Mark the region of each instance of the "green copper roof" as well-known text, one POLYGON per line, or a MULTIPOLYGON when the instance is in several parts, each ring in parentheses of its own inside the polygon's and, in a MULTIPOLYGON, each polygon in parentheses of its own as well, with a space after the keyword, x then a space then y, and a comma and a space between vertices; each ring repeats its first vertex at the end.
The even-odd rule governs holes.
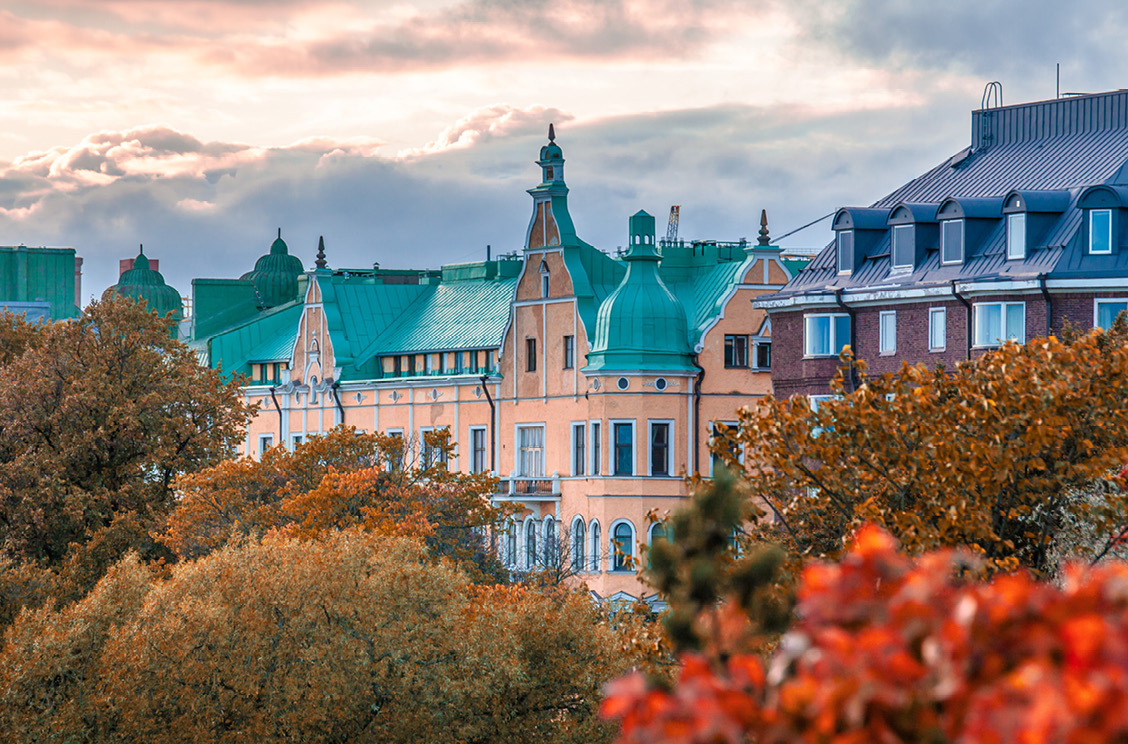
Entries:
POLYGON ((292 351, 304 305, 297 301, 259 313, 252 319, 215 335, 200 343, 206 343, 210 367, 221 367, 226 377, 236 374, 249 374, 251 362, 285 361, 290 359, 290 353, 282 355, 277 351, 288 343, 292 351))
POLYGON ((260 306, 266 308, 274 307, 296 299, 298 293, 297 278, 305 271, 299 258, 289 255, 287 244, 282 240, 280 229, 278 236, 271 246, 269 253, 259 258, 256 262, 254 270, 243 275, 241 279, 250 281, 254 284, 258 297, 260 306))
POLYGON ((596 322, 594 339, 585 371, 630 370, 694 371, 693 353, 688 340, 689 332, 685 307, 663 282, 658 272, 658 265, 661 260, 654 241, 654 219, 643 211, 631 217, 631 246, 624 259, 627 264, 626 274, 621 283, 600 306, 596 322))
POLYGON ((163 317, 171 312, 174 322, 179 322, 182 318, 182 301, 178 292, 166 284, 164 278, 159 272, 152 269, 149 259, 143 254, 143 247, 135 260, 132 268, 122 273, 117 284, 107 289, 104 295, 113 293, 138 300, 144 300, 148 308, 163 317))
POLYGON ((42 301, 49 302, 49 317, 54 320, 76 317, 79 313, 76 301, 76 256, 73 248, 30 247, 22 245, 18 246, 0 246, 0 301, 17 310, 21 303, 39 306, 42 301))

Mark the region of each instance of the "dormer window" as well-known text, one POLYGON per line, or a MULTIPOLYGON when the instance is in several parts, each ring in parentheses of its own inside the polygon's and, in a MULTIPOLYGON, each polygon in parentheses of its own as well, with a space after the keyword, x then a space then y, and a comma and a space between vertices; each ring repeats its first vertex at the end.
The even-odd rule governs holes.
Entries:
POLYGON ((1026 255, 1026 213, 1012 213, 1007 216, 1006 236, 1007 254, 1007 260, 1025 259, 1026 255))
POLYGON ((1091 209, 1089 213, 1088 227, 1089 231, 1089 253, 1096 255, 1112 253, 1112 233, 1113 217, 1111 209, 1091 209))
POLYGON ((891 232, 892 248, 892 265, 895 270, 904 269, 912 269, 914 261, 915 248, 914 229, 912 225, 899 225, 893 227, 891 232))
POLYGON ((854 235, 852 230, 842 230, 837 233, 837 270, 838 274, 848 274, 852 273, 854 260, 854 235))
POLYGON ((542 260, 539 268, 539 272, 541 280, 541 298, 548 298, 550 289, 549 280, 549 272, 547 264, 544 260, 542 260))
POLYGON ((941 264, 959 264, 964 262, 964 222, 961 218, 954 220, 948 220, 941 223, 941 264))

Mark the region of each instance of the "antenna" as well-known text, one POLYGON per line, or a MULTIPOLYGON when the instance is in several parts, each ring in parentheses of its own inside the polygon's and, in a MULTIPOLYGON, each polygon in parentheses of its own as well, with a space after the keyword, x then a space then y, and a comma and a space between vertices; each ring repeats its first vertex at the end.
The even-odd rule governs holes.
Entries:
POLYGON ((1055 98, 1060 100, 1060 61, 1056 65, 1056 77, 1055 98))

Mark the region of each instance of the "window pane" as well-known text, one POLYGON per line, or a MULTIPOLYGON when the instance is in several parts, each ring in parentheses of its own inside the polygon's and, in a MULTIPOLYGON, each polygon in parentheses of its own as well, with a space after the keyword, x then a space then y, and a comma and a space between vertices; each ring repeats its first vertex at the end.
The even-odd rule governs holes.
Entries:
POLYGON ((537 523, 531 520, 526 526, 526 568, 533 569, 537 564, 537 523))
POLYGON ((586 468, 586 427, 582 424, 577 424, 573 426, 573 441, 574 445, 573 456, 573 475, 584 475, 586 468))
POLYGON ((975 345, 985 346, 998 344, 1002 334, 1002 312, 1000 304, 980 304, 975 306, 975 345))
POLYGON ((771 365, 771 342, 759 342, 756 346, 756 366, 760 369, 770 369, 771 365))
POLYGON ((601 531, 598 523, 594 523, 591 528, 592 535, 591 538, 591 570, 597 572, 600 570, 601 556, 601 531))
POLYGON ((573 531, 571 544, 572 558, 571 563, 573 571, 580 571, 585 569, 585 552, 586 532, 582 520, 578 520, 573 525, 573 531))
POLYGON ((963 261, 964 254, 963 239, 963 220, 950 220, 942 223, 942 263, 958 263, 963 261))
POLYGON ((885 312, 880 314, 880 352, 894 352, 896 348, 896 315, 892 312, 885 312))
POLYGON ((669 424, 663 423, 656 423, 651 425, 651 463, 652 475, 659 476, 669 475, 669 424))
POLYGON ((1109 302, 1101 301, 1097 303, 1097 326, 1107 330, 1111 328, 1117 317, 1120 313, 1128 311, 1128 302, 1109 302))
POLYGON ((620 423, 614 425, 614 475, 633 475, 633 428, 630 424, 620 423))
POLYGON ((832 353, 839 354, 843 347, 850 344, 850 317, 846 315, 834 316, 835 336, 832 349, 832 353))
POLYGON ((823 355, 831 353, 830 326, 830 318, 826 316, 817 316, 815 317, 807 317, 805 326, 806 334, 806 355, 823 355))
POLYGON ((633 551, 632 530, 630 526, 625 523, 621 523, 615 527, 613 538, 615 550, 614 563, 614 570, 629 570, 633 551))
POLYGON ((909 225, 895 226, 892 231, 893 249, 893 267, 898 268, 912 267, 914 263, 915 243, 913 226, 909 225))
POLYGON ((1025 306, 1021 303, 1012 303, 1006 305, 1006 340, 1015 340, 1023 344, 1025 340, 1025 306))
POLYGON ((844 230, 837 233, 837 249, 838 273, 844 273, 851 272, 853 268, 854 258, 853 237, 853 232, 849 230, 844 230))
POLYGON ((946 346, 946 311, 942 309, 936 310, 930 312, 929 320, 930 324, 929 341, 931 349, 944 349, 946 346))
POLYGON ((1025 257, 1026 247, 1025 225, 1026 215, 1021 213, 1008 215, 1007 222, 1007 259, 1020 259, 1025 257))
POLYGON ((1103 253, 1110 253, 1112 248, 1111 233, 1112 215, 1111 210, 1091 210, 1090 215, 1090 236, 1089 245, 1090 253, 1098 254, 1103 253))

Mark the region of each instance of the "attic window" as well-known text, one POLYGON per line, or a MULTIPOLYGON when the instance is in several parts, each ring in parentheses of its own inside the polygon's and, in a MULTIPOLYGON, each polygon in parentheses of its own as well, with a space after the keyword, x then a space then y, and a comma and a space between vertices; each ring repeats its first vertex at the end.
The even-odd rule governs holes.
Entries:
POLYGON ((848 274, 852 273, 854 260, 854 236, 852 230, 843 230, 838 232, 837 237, 837 270, 838 274, 848 274))
POLYGON ((912 225, 899 225, 892 228, 892 265, 894 269, 912 269, 914 262, 914 233, 912 225))
POLYGON ((552 181, 554 178, 554 170, 552 166, 547 166, 545 169, 545 181, 552 181))
POLYGON ((960 219, 943 221, 941 228, 941 264, 958 264, 964 262, 964 221, 960 219))
POLYGON ((1094 209, 1089 211, 1089 253, 1097 255, 1112 253, 1112 209, 1094 209))
POLYGON ((549 297, 549 291, 550 287, 549 282, 549 271, 546 262, 542 259, 539 270, 541 281, 541 297, 545 298, 549 297))
POLYGON ((1026 258, 1026 213, 1012 213, 1007 216, 1007 260, 1022 259, 1026 258))

